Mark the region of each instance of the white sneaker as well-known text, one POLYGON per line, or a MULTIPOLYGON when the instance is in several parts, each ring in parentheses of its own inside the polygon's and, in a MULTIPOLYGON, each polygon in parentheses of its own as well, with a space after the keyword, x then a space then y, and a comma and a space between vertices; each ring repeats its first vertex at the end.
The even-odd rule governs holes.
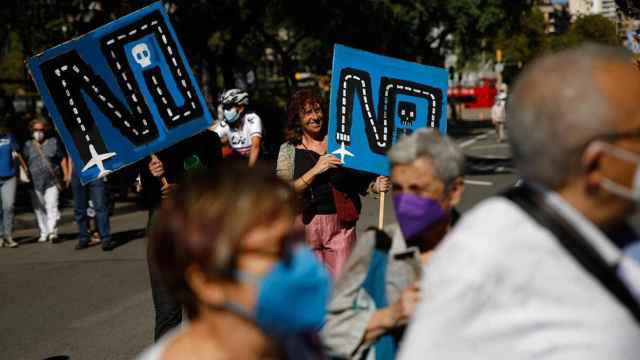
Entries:
POLYGON ((10 248, 14 248, 19 246, 20 245, 11 238, 12 237, 7 237, 5 241, 6 243, 5 245, 10 248))
POLYGON ((48 236, 46 235, 40 235, 39 239, 38 237, 38 242, 43 243, 43 242, 47 242, 48 240, 48 236))

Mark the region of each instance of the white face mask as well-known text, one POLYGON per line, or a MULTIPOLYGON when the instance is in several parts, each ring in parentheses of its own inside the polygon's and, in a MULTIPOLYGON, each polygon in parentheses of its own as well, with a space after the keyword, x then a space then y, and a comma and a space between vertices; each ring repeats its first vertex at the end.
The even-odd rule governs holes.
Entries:
POLYGON ((603 179, 601 184, 602 188, 614 194, 631 200, 640 205, 640 155, 630 151, 611 145, 612 144, 598 141, 591 146, 596 146, 613 156, 636 165, 636 169, 633 180, 631 189, 630 189, 607 178, 603 179))
POLYGON ((34 140, 35 140, 39 142, 43 140, 44 138, 44 132, 39 130, 35 130, 37 131, 33 131, 33 136, 34 140))
POLYGON ((224 110, 224 117, 226 122, 231 124, 238 120, 239 117, 237 112, 236 108, 233 108, 229 110, 224 110))

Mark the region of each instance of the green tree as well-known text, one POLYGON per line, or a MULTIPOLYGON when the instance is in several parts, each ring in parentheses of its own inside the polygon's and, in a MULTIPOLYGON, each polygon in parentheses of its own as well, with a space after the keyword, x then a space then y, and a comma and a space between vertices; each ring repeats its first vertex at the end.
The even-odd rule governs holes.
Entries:
POLYGON ((624 14, 629 17, 633 17, 637 18, 640 14, 640 0, 615 0, 619 10, 624 14))
POLYGON ((573 24, 568 32, 552 39, 551 44, 551 49, 555 51, 569 47, 573 47, 585 42, 595 42, 610 45, 620 45, 620 40, 617 34, 616 25, 608 19, 600 15, 588 15, 578 17, 573 24))
POLYGON ((523 64, 529 61, 545 51, 548 47, 548 39, 545 33, 546 26, 544 16, 538 8, 532 8, 526 12, 519 22, 512 27, 500 31, 495 43, 495 48, 502 50, 504 61, 511 64, 523 64))
POLYGON ((388 0, 369 1, 347 0, 339 3, 327 0, 305 2, 284 0, 271 2, 271 7, 268 11, 265 31, 272 39, 277 39, 276 32, 283 27, 295 35, 286 40, 291 43, 285 47, 287 56, 304 61, 304 65, 321 71, 330 70, 333 44, 339 43, 377 53, 432 65, 443 66, 445 52, 457 50, 465 60, 480 52, 490 49, 492 39, 503 29, 519 23, 523 13, 532 6, 529 1, 487 0, 424 0, 410 1, 388 0))
MULTIPOLYGON (((489 0, 347 0, 340 2, 325 0, 302 2, 298 0, 163 0, 190 62, 211 93, 215 94, 223 87, 234 87, 236 74, 262 66, 268 50, 276 62, 286 95, 297 86, 295 73, 303 70, 326 75, 331 68, 334 43, 339 43, 369 51, 427 64, 442 66, 445 52, 457 50, 463 59, 470 59, 479 52, 492 51, 493 40, 499 32, 522 25, 522 14, 531 8, 531 1, 489 0)), ((150 4, 153 0, 98 1, 82 0, 7 0, 0 12, 0 41, 7 44, 11 32, 17 34, 25 58, 84 33, 143 6, 150 4), (100 10, 89 7, 96 2, 101 4, 100 10)))
POLYGON ((446 20, 455 40, 455 46, 462 58, 472 60, 479 54, 486 52, 494 53, 495 43, 500 34, 517 32, 523 25, 523 19, 527 18, 533 6, 533 1, 512 1, 490 0, 479 1, 469 0, 457 0, 455 1, 444 1, 442 5, 446 7, 446 20))
POLYGON ((4 93, 13 94, 20 86, 14 81, 22 79, 24 75, 24 57, 20 42, 17 33, 11 32, 6 40, 6 53, 0 61, 0 77, 3 78, 4 82, 1 86, 4 93))
MULTIPOLYGON (((23 61, 45 50, 96 28, 150 1, 141 1, 125 0, 117 2, 106 1, 76 0, 6 0, 0 10, 0 44, 4 45, 5 51, 0 59, 0 67, 3 71, 3 77, 13 80, 22 80, 31 90, 35 90, 29 78, 27 70, 23 63, 16 67, 16 61, 23 61), (101 5, 96 7, 97 2, 101 5)), ((8 86, 13 90, 17 86, 8 86)))

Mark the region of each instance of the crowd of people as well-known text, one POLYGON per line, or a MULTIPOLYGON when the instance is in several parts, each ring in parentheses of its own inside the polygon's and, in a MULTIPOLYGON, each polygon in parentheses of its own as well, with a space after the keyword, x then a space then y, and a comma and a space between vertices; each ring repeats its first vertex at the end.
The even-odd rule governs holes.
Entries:
POLYGON ((76 249, 82 249, 102 243, 103 250, 112 250, 115 244, 110 241, 109 218, 106 187, 103 179, 85 185, 81 184, 73 165, 60 142, 52 133, 50 124, 44 117, 35 117, 27 124, 32 137, 20 147, 6 122, 0 123, 0 173, 2 212, 0 247, 16 248, 20 244, 13 239, 14 213, 16 194, 19 183, 25 183, 28 189, 39 232, 37 242, 58 243, 58 222, 60 218, 59 201, 61 192, 67 188, 71 188, 74 200, 74 215, 79 231, 76 249), (91 233, 92 228, 96 228, 95 234, 91 233))
MULTIPOLYGON (((532 358, 635 359, 640 353, 640 241, 626 222, 640 200, 640 169, 640 75, 625 50, 589 44, 538 59, 526 68, 517 81, 506 105, 508 136, 521 184, 484 201, 464 215, 455 210, 464 192, 464 154, 452 139, 432 129, 419 130, 399 140, 388 153, 390 177, 377 177, 346 169, 327 150, 324 102, 311 90, 299 90, 289 102, 287 141, 281 146, 275 171, 258 162, 214 162, 185 177, 182 168, 169 171, 163 160, 151 159, 148 168, 157 181, 170 174, 175 178, 161 187, 156 215, 149 230, 150 258, 157 282, 154 286, 174 302, 174 322, 156 335, 157 342, 139 357, 146 360, 183 358, 408 359, 532 358), (381 229, 369 229, 357 237, 352 227, 358 219, 361 194, 391 191, 398 223, 381 229), (175 320, 185 310, 189 321, 175 320)), ((236 118, 243 110, 224 117, 236 118)))
MULTIPOLYGON (((39 231, 37 242, 57 243, 59 239, 58 232, 58 223, 61 217, 60 206, 60 195, 66 189, 70 189, 73 197, 73 212, 78 231, 76 250, 81 250, 101 244, 104 251, 113 250, 118 244, 112 240, 110 228, 110 198, 107 176, 82 185, 78 172, 59 139, 55 134, 49 121, 44 116, 33 116, 28 125, 30 137, 21 147, 6 122, 0 123, 0 196, 2 204, 0 228, 0 247, 17 248, 20 244, 13 239, 14 207, 18 184, 26 182, 39 231)), ((176 164, 175 147, 170 156, 168 150, 154 156, 148 170, 144 166, 134 166, 138 171, 128 172, 138 174, 145 186, 138 189, 142 194, 146 208, 154 210, 158 205, 160 200, 175 186, 175 182, 167 183, 164 175, 162 185, 156 189, 156 184, 148 172, 157 173, 153 166, 162 168, 161 158, 166 158, 172 170, 176 167, 197 168, 201 161, 212 163, 221 156, 221 140, 229 150, 226 156, 248 158, 248 166, 253 166, 258 159, 261 147, 262 124, 258 115, 248 110, 249 97, 247 92, 234 88, 220 95, 221 121, 216 121, 210 132, 200 134, 183 142, 179 147, 186 148, 203 145, 202 154, 186 157, 176 164), (155 189, 160 195, 156 196, 155 189)))
MULTIPOLYGON (((584 359, 636 359, 640 354, 640 240, 628 221, 640 201, 640 74, 626 50, 598 45, 586 45, 539 58, 523 70, 508 98, 500 94, 499 127, 505 123, 520 184, 482 202, 464 215, 455 210, 464 194, 465 156, 454 140, 434 129, 421 129, 403 137, 389 150, 390 177, 372 175, 345 168, 339 159, 327 152, 327 113, 324 100, 311 89, 298 90, 288 102, 286 142, 282 144, 274 167, 259 161, 262 138, 262 119, 250 110, 248 92, 234 88, 220 96, 221 116, 212 127, 140 162, 141 194, 148 208, 148 263, 155 314, 155 343, 139 356, 141 360, 220 358, 243 359, 473 359, 504 358, 584 359), (356 234, 362 196, 391 192, 397 224, 356 234)), ((47 135, 49 123, 38 118, 29 125, 33 136, 21 149, 5 127, 0 127, 0 194, 2 198, 2 245, 16 247, 12 238, 13 200, 20 171, 31 175, 33 205, 40 231, 39 241, 56 241, 59 189, 72 184, 79 235, 77 250, 94 245, 86 225, 89 200, 95 210, 99 235, 104 250, 112 247, 102 179, 83 186, 56 138, 47 135)))

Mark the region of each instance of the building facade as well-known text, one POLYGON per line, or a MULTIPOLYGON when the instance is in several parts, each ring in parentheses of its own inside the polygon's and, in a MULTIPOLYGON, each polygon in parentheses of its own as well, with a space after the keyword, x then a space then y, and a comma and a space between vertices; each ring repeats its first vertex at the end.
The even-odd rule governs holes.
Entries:
POLYGON ((617 8, 615 0, 569 0, 569 10, 573 17, 584 15, 589 15, 598 14, 603 16, 615 22, 617 19, 617 8))

